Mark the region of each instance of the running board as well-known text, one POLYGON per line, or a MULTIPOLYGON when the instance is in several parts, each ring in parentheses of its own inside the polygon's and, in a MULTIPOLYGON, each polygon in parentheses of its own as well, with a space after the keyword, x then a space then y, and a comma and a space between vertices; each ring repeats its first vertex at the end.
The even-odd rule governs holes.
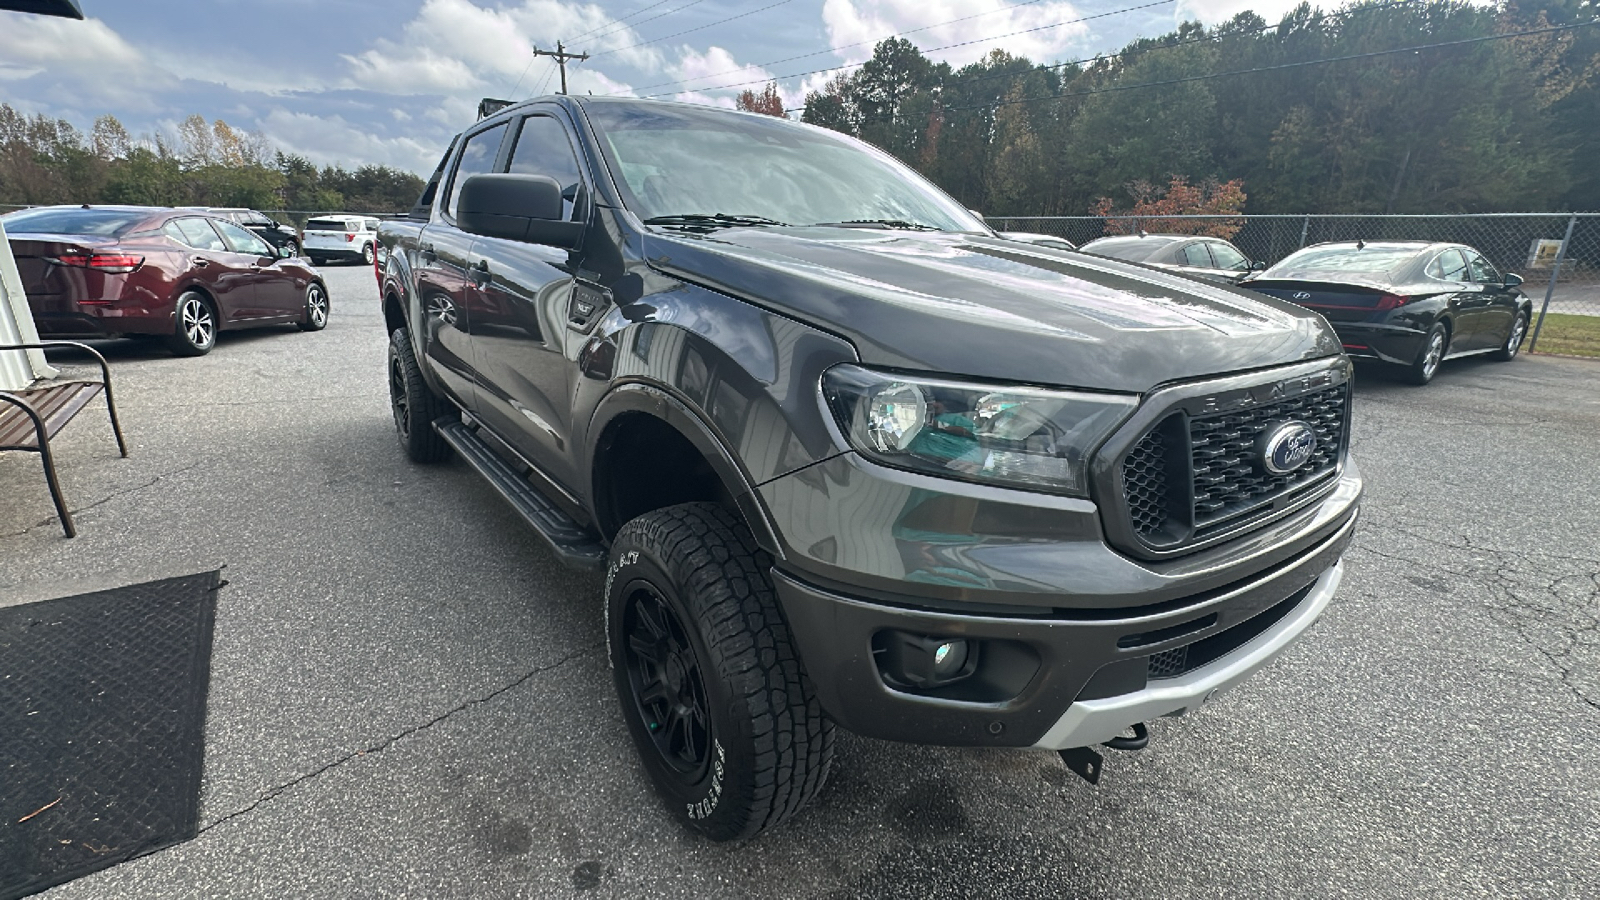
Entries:
POLYGON ((606 549, 595 535, 550 501, 517 472, 466 424, 449 418, 440 418, 433 423, 434 428, 446 442, 499 492, 531 527, 545 539, 562 562, 574 568, 598 569, 603 567, 607 556, 606 549))

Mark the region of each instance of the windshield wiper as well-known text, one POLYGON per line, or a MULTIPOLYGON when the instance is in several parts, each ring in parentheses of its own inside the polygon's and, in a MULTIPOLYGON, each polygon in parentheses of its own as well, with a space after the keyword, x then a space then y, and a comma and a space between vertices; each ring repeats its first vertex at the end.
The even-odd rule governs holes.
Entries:
POLYGON ((787 226, 784 222, 760 216, 717 213, 715 214, 677 214, 657 216, 643 220, 646 225, 656 225, 706 229, 728 227, 757 226, 787 226))
POLYGON ((833 227, 878 227, 896 229, 926 231, 942 231, 939 227, 897 219, 862 219, 837 222, 816 223, 818 226, 833 227))

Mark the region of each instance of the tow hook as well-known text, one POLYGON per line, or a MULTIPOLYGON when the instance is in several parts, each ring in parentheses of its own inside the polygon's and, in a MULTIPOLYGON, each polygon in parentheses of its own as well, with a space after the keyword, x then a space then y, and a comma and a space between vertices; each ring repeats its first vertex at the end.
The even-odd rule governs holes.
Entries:
MULTIPOLYGON (((1087 747, 1062 749, 1058 752, 1067 768, 1080 776, 1091 784, 1098 784, 1103 766, 1103 756, 1093 748, 1087 747)), ((1149 743, 1149 732, 1145 723, 1135 723, 1132 727, 1133 734, 1129 736, 1119 736, 1105 742, 1103 746, 1113 749, 1127 751, 1136 751, 1144 749, 1149 743)))

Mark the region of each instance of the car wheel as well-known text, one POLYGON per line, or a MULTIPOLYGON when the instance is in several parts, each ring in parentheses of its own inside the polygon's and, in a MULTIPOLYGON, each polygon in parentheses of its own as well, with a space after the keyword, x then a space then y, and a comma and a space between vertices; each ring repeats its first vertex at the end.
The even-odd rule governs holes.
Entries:
POLYGON ((374 264, 375 257, 375 253, 373 245, 369 243, 363 246, 362 253, 362 261, 365 265, 370 266, 374 264))
POLYGON ((330 301, 325 288, 317 282, 311 282, 306 291, 304 320, 296 324, 300 330, 308 332, 319 331, 326 327, 330 310, 330 301))
POLYGON ((674 817, 686 826, 718 841, 748 838, 791 817, 816 795, 828 777, 834 735, 797 656, 770 582, 769 563, 735 515, 714 504, 692 503, 652 511, 624 525, 612 545, 605 589, 608 649, 624 718, 652 782, 674 817))
POLYGON ((1512 361, 1518 354, 1522 343, 1527 333, 1530 316, 1528 312, 1524 310, 1517 313, 1506 341, 1492 356, 1497 361, 1512 361))
POLYGON ((196 291, 187 291, 180 295, 175 306, 175 332, 167 338, 167 347, 174 355, 190 357, 206 355, 214 347, 218 325, 216 313, 209 300, 202 294, 196 291))
POLYGON ((1442 323, 1436 323, 1430 331, 1416 359, 1408 368, 1407 373, 1411 382, 1418 385, 1426 385, 1432 380, 1442 362, 1448 347, 1448 331, 1442 323))
POLYGON ((412 461, 423 464, 440 462, 450 457, 450 445, 432 428, 432 422, 449 411, 448 403, 432 391, 424 380, 416 361, 407 329, 396 329, 390 336, 388 355, 389 381, 392 411, 400 444, 412 461))
POLYGON ((291 258, 298 258, 301 254, 301 249, 298 243, 290 239, 284 246, 289 249, 291 258))

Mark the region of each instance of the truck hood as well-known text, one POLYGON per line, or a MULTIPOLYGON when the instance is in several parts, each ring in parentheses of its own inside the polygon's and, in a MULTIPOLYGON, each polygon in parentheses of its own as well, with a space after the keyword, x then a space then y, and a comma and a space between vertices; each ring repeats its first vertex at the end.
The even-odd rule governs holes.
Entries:
POLYGON ((644 248, 651 265, 667 274, 745 299, 851 340, 866 364, 997 380, 1140 393, 1165 383, 1291 363, 1341 353, 1340 342, 1318 314, 1279 300, 1131 263, 974 235, 847 228, 732 228, 703 235, 647 233, 644 248))

